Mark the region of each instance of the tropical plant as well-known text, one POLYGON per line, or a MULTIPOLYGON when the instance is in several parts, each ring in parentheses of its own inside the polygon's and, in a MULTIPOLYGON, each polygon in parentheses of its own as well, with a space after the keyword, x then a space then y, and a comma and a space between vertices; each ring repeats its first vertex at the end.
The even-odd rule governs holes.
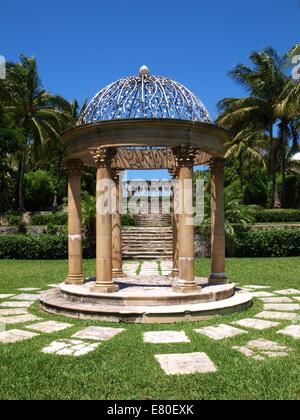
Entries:
POLYGON ((19 63, 15 64, 10 63, 7 67, 7 78, 1 81, 0 90, 0 95, 3 101, 6 111, 11 113, 18 124, 22 129, 23 135, 23 139, 19 146, 19 152, 17 157, 18 163, 18 206, 20 211, 24 211, 24 203, 23 182, 26 169, 26 160, 30 153, 35 153, 38 148, 58 139, 60 134, 65 128, 74 124, 74 120, 67 110, 70 108, 70 103, 61 97, 53 95, 43 89, 41 82, 39 78, 36 59, 26 57, 21 55, 19 63))

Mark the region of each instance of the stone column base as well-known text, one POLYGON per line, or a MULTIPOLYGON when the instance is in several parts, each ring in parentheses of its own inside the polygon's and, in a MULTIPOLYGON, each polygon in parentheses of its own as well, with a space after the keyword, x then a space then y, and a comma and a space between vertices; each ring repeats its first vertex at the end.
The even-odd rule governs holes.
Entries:
POLYGON ((173 286, 173 291, 179 293, 189 293, 198 292, 202 289, 200 285, 199 287, 196 282, 188 282, 184 280, 179 280, 181 279, 177 280, 173 286))
POLYGON ((229 282, 229 280, 225 273, 212 273, 209 278, 209 283, 212 284, 220 285, 221 284, 228 284, 229 282))
POLYGON ((81 285, 84 284, 85 280, 84 276, 82 275, 69 275, 65 281, 65 284, 81 285))
POLYGON ((119 286, 113 283, 105 283, 97 284, 97 282, 92 288, 91 286, 90 291, 96 293, 115 293, 119 291, 119 286))
POLYGON ((124 278, 128 277, 127 274, 124 273, 122 269, 113 269, 112 272, 113 278, 124 278))

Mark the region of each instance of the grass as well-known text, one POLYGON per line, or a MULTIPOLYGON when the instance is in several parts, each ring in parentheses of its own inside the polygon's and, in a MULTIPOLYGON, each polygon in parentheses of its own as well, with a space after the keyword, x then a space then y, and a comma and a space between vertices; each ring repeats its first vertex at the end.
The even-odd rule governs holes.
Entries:
MULTIPOLYGON (((127 400, 146 399, 272 399, 300 399, 300 343, 291 338, 276 334, 276 328, 260 332, 250 330, 249 334, 218 342, 195 333, 194 329, 204 326, 230 322, 257 314, 262 308, 262 303, 256 299, 252 308, 246 312, 225 316, 220 319, 202 322, 167 325, 125 325, 126 331, 113 339, 100 345, 96 351, 80 358, 63 357, 42 354, 40 350, 56 339, 68 338, 81 329, 91 325, 112 326, 108 323, 75 320, 47 315, 39 310, 38 303, 29 311, 40 316, 45 320, 52 319, 70 322, 74 325, 71 329, 49 335, 43 334, 29 341, 10 345, 0 345, 0 399, 123 399, 127 400), (154 354, 189 352, 206 352, 218 367, 218 372, 211 374, 201 374, 181 376, 166 376, 154 359, 154 354), (231 350, 233 346, 245 344, 248 340, 263 337, 291 347, 293 351, 288 358, 271 359, 261 362, 248 359, 237 351, 231 350), (153 345, 143 343, 142 337, 143 331, 168 329, 184 330, 191 340, 191 344, 153 345)), ((284 258, 280 259, 228 259, 227 264, 229 277, 242 285, 251 284, 271 285, 274 290, 291 287, 299 289, 300 267, 300 258, 284 258)), ((12 293, 21 287, 38 287, 46 289, 48 284, 62 281, 67 273, 67 263, 63 261, 0 261, 1 282, 0 293, 12 293)), ((210 269, 210 260, 197 260, 197 272, 199 276, 208 276, 210 269)), ((90 277, 95 271, 95 261, 85 261, 85 274, 90 277)), ((283 321, 279 327, 283 328, 291 323, 283 321)), ((11 328, 24 328, 24 325, 16 325, 11 328)))

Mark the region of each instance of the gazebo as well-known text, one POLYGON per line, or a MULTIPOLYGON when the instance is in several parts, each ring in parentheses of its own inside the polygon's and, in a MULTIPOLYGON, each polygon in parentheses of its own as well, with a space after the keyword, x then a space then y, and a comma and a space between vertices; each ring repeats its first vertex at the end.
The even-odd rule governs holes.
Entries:
MULTIPOLYGON (((185 319, 202 319, 206 317, 251 306, 251 296, 244 294, 236 294, 234 285, 229 283, 225 270, 224 195, 224 144, 230 137, 228 131, 214 124, 202 102, 184 86, 170 79, 151 75, 147 66, 142 66, 137 76, 124 78, 106 87, 97 94, 87 107, 80 119, 77 127, 69 130, 63 134, 61 140, 65 146, 66 164, 69 178, 68 197, 69 231, 69 273, 65 282, 59 289, 47 292, 42 297, 41 304, 43 309, 49 312, 87 318, 137 322, 169 322, 185 319), (122 264, 122 233, 120 209, 118 201, 120 185, 118 181, 120 171, 132 169, 168 169, 173 179, 182 184, 192 182, 194 165, 209 165, 212 172, 212 224, 211 229, 212 241, 211 274, 209 280, 197 279, 195 275, 195 238, 194 225, 188 222, 194 215, 183 205, 181 211, 173 214, 174 249, 172 285, 159 284, 159 278, 154 287, 150 288, 147 279, 130 279, 124 274, 122 264), (86 282, 82 267, 81 188, 81 170, 84 165, 95 167, 97 175, 97 203, 107 194, 107 182, 111 183, 117 202, 113 212, 103 212, 97 205, 96 224, 96 279, 92 282, 86 282)), ((182 189, 182 203, 190 198, 191 190, 182 189)))

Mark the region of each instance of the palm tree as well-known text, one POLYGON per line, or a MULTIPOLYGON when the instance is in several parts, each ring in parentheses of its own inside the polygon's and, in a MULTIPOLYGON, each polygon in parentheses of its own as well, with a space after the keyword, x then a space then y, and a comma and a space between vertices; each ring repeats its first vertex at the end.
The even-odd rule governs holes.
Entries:
POLYGON ((29 149, 43 147, 48 143, 59 138, 60 133, 68 126, 74 125, 74 121, 70 113, 66 111, 70 106, 69 102, 59 96, 53 95, 43 89, 41 82, 39 78, 36 59, 26 57, 21 55, 19 64, 9 64, 7 70, 7 79, 2 82, 0 88, 1 96, 7 111, 12 113, 18 125, 22 128, 23 134, 23 140, 19 147, 18 168, 18 206, 20 211, 24 211, 24 206, 23 183, 26 164, 26 158, 29 149))
POLYGON ((281 57, 273 48, 268 48, 260 52, 254 52, 250 55, 250 59, 253 65, 253 69, 242 64, 238 64, 229 74, 232 78, 244 88, 249 96, 245 98, 226 98, 219 103, 218 107, 222 113, 219 118, 219 123, 230 128, 238 126, 245 128, 252 126, 262 127, 262 130, 268 132, 269 144, 269 170, 272 181, 272 205, 274 208, 276 195, 276 167, 274 129, 274 125, 277 119, 276 108, 278 100, 284 89, 287 77, 284 72, 284 66, 285 58, 281 57))

